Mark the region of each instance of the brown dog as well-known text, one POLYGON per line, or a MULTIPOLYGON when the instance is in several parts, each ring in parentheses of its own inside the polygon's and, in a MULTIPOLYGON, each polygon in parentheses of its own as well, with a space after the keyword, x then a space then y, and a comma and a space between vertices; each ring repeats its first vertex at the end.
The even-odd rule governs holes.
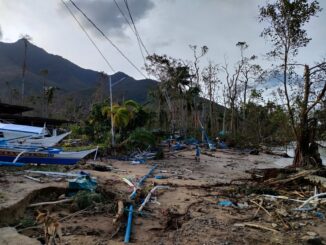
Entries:
POLYGON ((37 210, 36 218, 36 222, 39 224, 44 224, 45 243, 46 245, 51 244, 57 244, 55 238, 56 238, 57 235, 59 239, 59 243, 58 244, 61 244, 62 236, 62 232, 60 223, 54 218, 50 216, 48 211, 44 212, 37 210))

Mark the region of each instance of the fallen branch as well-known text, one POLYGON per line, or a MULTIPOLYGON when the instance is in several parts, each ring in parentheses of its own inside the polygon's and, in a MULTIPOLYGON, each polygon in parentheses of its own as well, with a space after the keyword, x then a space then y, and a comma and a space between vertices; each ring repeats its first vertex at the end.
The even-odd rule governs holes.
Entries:
POLYGON ((293 201, 298 202, 304 203, 304 201, 290 198, 285 196, 277 196, 265 194, 262 196, 267 197, 271 199, 280 199, 293 201))
POLYGON ((313 199, 317 198, 317 199, 322 196, 326 196, 326 193, 319 193, 321 194, 317 194, 311 197, 307 200, 304 202, 303 203, 303 204, 299 206, 299 209, 303 208, 304 206, 313 201, 313 199))
MULTIPOLYGON (((259 205, 254 215, 254 217, 256 217, 261 207, 259 205)), ((261 200, 260 203, 261 205, 263 202, 263 200, 261 200)))
POLYGON ((276 230, 271 228, 256 224, 252 223, 237 223, 233 225, 241 227, 242 226, 244 226, 254 228, 265 230, 274 232, 278 233, 279 231, 276 230))
POLYGON ((285 222, 281 216, 278 212, 275 212, 277 216, 281 221, 285 227, 286 228, 288 229, 290 224, 290 226, 293 231, 293 228, 289 222, 289 226, 286 222, 285 222))
POLYGON ((116 226, 118 222, 122 219, 124 212, 124 205, 123 201, 119 200, 118 203, 118 209, 117 214, 116 214, 114 219, 113 220, 113 225, 116 226))
POLYGON ((171 187, 183 187, 191 189, 207 188, 218 187, 234 185, 239 185, 237 184, 223 183, 219 182, 211 184, 203 184, 199 185, 183 184, 175 183, 167 181, 168 182, 158 181, 154 180, 153 182, 156 184, 165 185, 167 185, 171 187))
POLYGON ((86 207, 85 209, 80 210, 76 212, 66 216, 58 220, 60 222, 67 219, 75 216, 84 212, 92 206, 88 206, 90 207, 86 207))
POLYGON ((277 184, 284 184, 295 180, 301 178, 305 177, 314 173, 318 171, 319 170, 305 170, 307 171, 302 171, 298 173, 291 175, 284 179, 279 180, 277 179, 270 179, 264 182, 264 184, 276 185, 277 184))
MULTIPOLYGON (((272 216, 262 205, 263 204, 263 200, 262 199, 260 204, 252 200, 249 201, 256 205, 267 213, 267 215, 272 216)), ((259 210, 258 208, 257 212, 257 214, 259 210)))
POLYGON ((138 211, 141 212, 143 208, 144 208, 146 204, 150 199, 151 195, 158 189, 169 189, 169 186, 155 186, 148 194, 143 202, 139 208, 138 211))
POLYGON ((23 176, 26 178, 37 182, 42 183, 43 181, 37 178, 36 178, 26 175, 23 176))
POLYGON ((50 205, 62 203, 72 202, 74 200, 72 199, 62 199, 64 200, 60 200, 51 202, 44 202, 31 204, 27 207, 34 207, 46 205, 50 205))
POLYGON ((324 177, 319 176, 315 175, 307 175, 309 176, 305 176, 304 179, 305 179, 316 185, 320 185, 324 188, 326 188, 326 178, 324 177))

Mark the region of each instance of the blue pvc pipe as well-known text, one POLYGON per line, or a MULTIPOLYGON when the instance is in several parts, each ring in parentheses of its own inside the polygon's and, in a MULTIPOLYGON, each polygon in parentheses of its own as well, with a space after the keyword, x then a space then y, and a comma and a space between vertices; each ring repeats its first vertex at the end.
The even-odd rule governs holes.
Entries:
POLYGON ((133 206, 131 203, 129 207, 128 219, 126 231, 124 241, 124 243, 129 243, 130 239, 131 231, 132 224, 133 210, 133 206))
POLYGON ((153 172, 157 166, 157 164, 152 167, 154 168, 151 168, 149 172, 144 176, 141 178, 137 184, 137 187, 140 187, 142 185, 146 178, 148 178, 153 172))
MULTIPOLYGON (((132 220, 133 210, 133 206, 134 205, 130 204, 129 209, 128 218, 127 227, 126 229, 124 243, 129 243, 130 239, 131 232, 132 220)), ((137 184, 137 187, 139 187, 142 185, 146 178, 148 178, 153 172, 157 166, 157 164, 150 169, 148 173, 139 180, 137 184)), ((131 194, 130 199, 132 199, 133 200, 136 196, 137 192, 135 191, 131 194)))

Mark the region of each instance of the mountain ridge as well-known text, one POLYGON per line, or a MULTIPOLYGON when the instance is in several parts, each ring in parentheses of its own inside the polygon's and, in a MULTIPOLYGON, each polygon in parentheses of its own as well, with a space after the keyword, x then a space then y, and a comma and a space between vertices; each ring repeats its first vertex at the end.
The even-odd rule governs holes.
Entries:
MULTIPOLYGON (((46 77, 46 86, 51 86, 60 88, 60 94, 69 94, 84 90, 89 90, 92 94, 101 81, 101 72, 83 68, 79 66, 59 55, 52 54, 28 41, 27 42, 26 71, 25 76, 25 96, 40 96, 42 93, 44 77, 39 72, 44 69, 48 69, 48 74, 46 77)), ((22 66, 24 59, 24 40, 20 38, 17 42, 11 43, 0 42, 0 86, 4 88, 0 94, 0 98, 5 101, 7 96, 11 96, 7 93, 15 89, 17 94, 21 92, 22 71, 22 66)), ((118 72, 111 75, 113 87, 113 99, 120 99, 122 95, 127 99, 133 99, 141 103, 146 101, 148 90, 153 88, 157 85, 157 81, 149 79, 136 80, 130 76, 122 72, 118 72), (114 84, 124 77, 124 80, 115 86, 114 84)))

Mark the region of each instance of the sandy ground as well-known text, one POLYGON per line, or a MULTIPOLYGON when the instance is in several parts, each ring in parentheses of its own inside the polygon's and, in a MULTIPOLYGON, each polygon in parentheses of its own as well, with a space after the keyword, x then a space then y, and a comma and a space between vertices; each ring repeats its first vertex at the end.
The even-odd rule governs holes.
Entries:
MULTIPOLYGON (((91 170, 84 170, 96 177, 101 188, 116 195, 111 204, 86 211, 62 222, 63 232, 63 244, 123 244, 125 225, 127 217, 126 213, 119 232, 111 239, 114 228, 112 224, 115 213, 114 208, 116 200, 120 198, 127 200, 132 190, 121 180, 124 176, 131 180, 135 180, 146 174, 154 164, 159 165, 153 175, 165 175, 166 179, 147 178, 142 193, 146 194, 153 186, 158 184, 172 187, 167 190, 160 190, 154 195, 157 202, 150 202, 146 205, 143 215, 134 214, 131 240, 132 244, 226 244, 307 244, 312 238, 322 242, 326 239, 326 226, 324 221, 309 214, 305 216, 277 218, 273 212, 279 208, 290 209, 285 206, 280 207, 273 204, 267 204, 266 208, 272 215, 261 210, 257 212, 257 206, 249 201, 257 199, 257 194, 245 195, 239 191, 239 186, 230 183, 236 183, 240 180, 250 178, 250 174, 246 173, 247 170, 279 167, 275 162, 283 162, 281 157, 262 154, 258 155, 252 155, 230 150, 203 153, 199 163, 194 161, 194 151, 187 150, 166 155, 165 160, 152 161, 139 165, 132 165, 128 162, 105 160, 100 164, 109 164, 120 171, 102 172, 91 170), (236 207, 220 207, 218 201, 229 200, 239 205, 236 207), (258 228, 246 227, 242 224, 249 222, 273 229, 274 231, 258 228)), ((66 186, 66 181, 56 182, 37 183, 23 177, 15 171, 3 171, 0 180, 0 223, 2 227, 16 225, 18 231, 20 219, 33 218, 34 209, 27 208, 28 204, 47 199, 56 199, 57 195, 51 196, 48 188, 66 186), (38 197, 40 189, 45 189, 46 195, 42 198, 38 197)), ((74 211, 66 204, 49 207, 51 213, 56 217, 61 218, 69 215, 74 211)), ((23 235, 35 238, 43 238, 42 229, 22 230, 23 235)), ((136 209, 141 201, 136 199, 136 209)))

